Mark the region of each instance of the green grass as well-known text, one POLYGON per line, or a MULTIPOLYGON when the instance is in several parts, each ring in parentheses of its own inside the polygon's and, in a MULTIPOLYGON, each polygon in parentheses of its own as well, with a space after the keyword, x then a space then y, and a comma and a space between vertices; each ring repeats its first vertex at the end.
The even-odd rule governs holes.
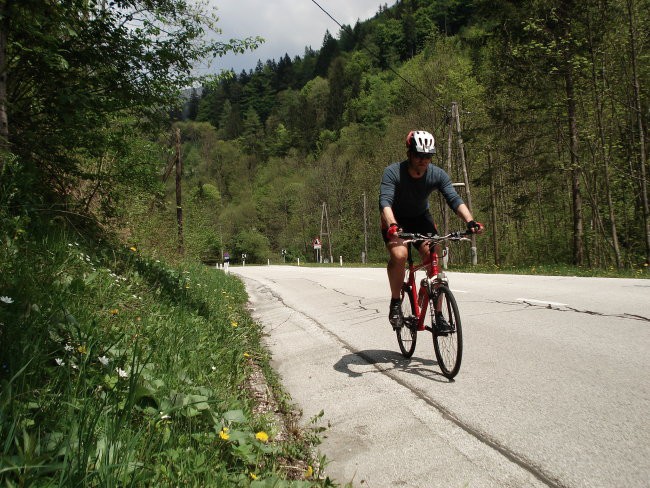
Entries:
MULTIPOLYGON (((244 309, 247 297, 241 281, 199 264, 173 268, 141 255, 137 249, 116 249, 108 245, 99 246, 51 230, 38 237, 24 229, 6 227, 0 254, 3 271, 0 281, 0 474, 4 486, 232 486, 241 487, 329 486, 333 484, 316 469, 312 477, 286 466, 313 466, 312 447, 319 440, 315 434, 294 432, 283 442, 275 439, 281 427, 273 416, 252 414, 254 402, 244 385, 254 366, 270 374, 268 354, 260 344, 261 330, 244 309)), ((289 399, 278 389, 281 404, 289 408, 289 399)))

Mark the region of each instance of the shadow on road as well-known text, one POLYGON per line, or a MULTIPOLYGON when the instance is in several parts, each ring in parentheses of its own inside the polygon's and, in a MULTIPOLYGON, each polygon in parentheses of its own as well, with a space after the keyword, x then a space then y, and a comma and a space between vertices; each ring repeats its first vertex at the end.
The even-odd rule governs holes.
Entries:
POLYGON ((360 377, 367 373, 388 372, 403 372, 446 383, 449 382, 437 369, 437 362, 433 360, 421 358, 414 356, 409 359, 404 358, 400 353, 390 350, 365 350, 343 355, 341 359, 334 364, 334 369, 339 372, 344 373, 351 377, 360 377), (369 365, 368 364, 375 366, 374 370, 367 370, 361 367, 369 365), (354 366, 362 366, 359 368, 354 368, 354 366))

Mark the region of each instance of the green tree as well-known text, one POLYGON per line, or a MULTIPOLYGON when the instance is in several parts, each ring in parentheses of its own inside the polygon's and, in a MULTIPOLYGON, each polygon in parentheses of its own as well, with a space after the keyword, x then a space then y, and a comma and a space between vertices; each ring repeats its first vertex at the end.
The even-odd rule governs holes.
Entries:
POLYGON ((181 0, 133 0, 119 4, 81 0, 54 2, 43 0, 6 0, 1 3, 4 46, 0 41, 0 62, 4 76, 0 80, 0 109, 0 115, 5 111, 11 123, 5 131, 11 149, 29 165, 44 192, 66 195, 75 178, 87 175, 82 161, 101 159, 108 146, 119 146, 120 133, 107 131, 117 114, 130 113, 143 125, 166 121, 167 108, 178 103, 180 89, 200 82, 191 69, 198 61, 256 46, 258 39, 226 42, 208 40, 205 31, 217 31, 215 11, 181 0), (2 93, 12 93, 11 97, 2 100, 2 93), (73 157, 73 154, 84 154, 85 158, 73 157))
POLYGON ((317 57, 314 69, 314 75, 326 78, 330 64, 339 54, 340 50, 338 45, 338 41, 331 35, 329 31, 326 31, 321 48, 317 57))
POLYGON ((268 238, 254 228, 247 230, 243 230, 236 235, 233 240, 233 248, 235 255, 239 257, 243 254, 247 255, 246 260, 247 262, 256 263, 265 263, 270 255, 270 247, 268 238))

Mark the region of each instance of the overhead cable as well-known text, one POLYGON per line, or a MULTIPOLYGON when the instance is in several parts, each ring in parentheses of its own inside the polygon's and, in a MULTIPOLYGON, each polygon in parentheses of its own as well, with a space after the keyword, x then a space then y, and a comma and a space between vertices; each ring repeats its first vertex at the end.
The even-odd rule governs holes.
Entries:
MULTIPOLYGON (((391 66, 388 66, 388 69, 408 85, 421 95, 432 103, 438 106, 446 112, 448 111, 447 107, 432 98, 427 94, 398 72, 391 66)), ((353 34, 351 27, 343 25, 336 19, 315 0, 311 0, 314 4, 334 22, 343 30, 348 32, 349 34, 353 34)), ((359 43, 368 53, 378 61, 381 62, 381 58, 367 47, 364 42, 360 40, 359 43)))

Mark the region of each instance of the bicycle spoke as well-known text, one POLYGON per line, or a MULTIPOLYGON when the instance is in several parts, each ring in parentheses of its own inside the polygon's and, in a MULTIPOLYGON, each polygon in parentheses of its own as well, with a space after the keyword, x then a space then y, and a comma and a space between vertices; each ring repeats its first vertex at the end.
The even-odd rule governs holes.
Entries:
POLYGON ((434 349, 439 366, 445 376, 451 379, 459 372, 462 356, 462 332, 458 310, 454 297, 450 290, 445 286, 440 286, 438 290, 438 304, 440 305, 441 319, 445 320, 449 326, 449 330, 445 332, 439 332, 438 324, 436 322, 435 314, 431 313, 432 322, 434 349))
POLYGON ((407 358, 410 358, 414 352, 417 338, 415 310, 412 300, 411 290, 409 286, 405 284, 401 293, 402 305, 402 312, 404 319, 404 324, 396 333, 399 346, 403 356, 407 358))

